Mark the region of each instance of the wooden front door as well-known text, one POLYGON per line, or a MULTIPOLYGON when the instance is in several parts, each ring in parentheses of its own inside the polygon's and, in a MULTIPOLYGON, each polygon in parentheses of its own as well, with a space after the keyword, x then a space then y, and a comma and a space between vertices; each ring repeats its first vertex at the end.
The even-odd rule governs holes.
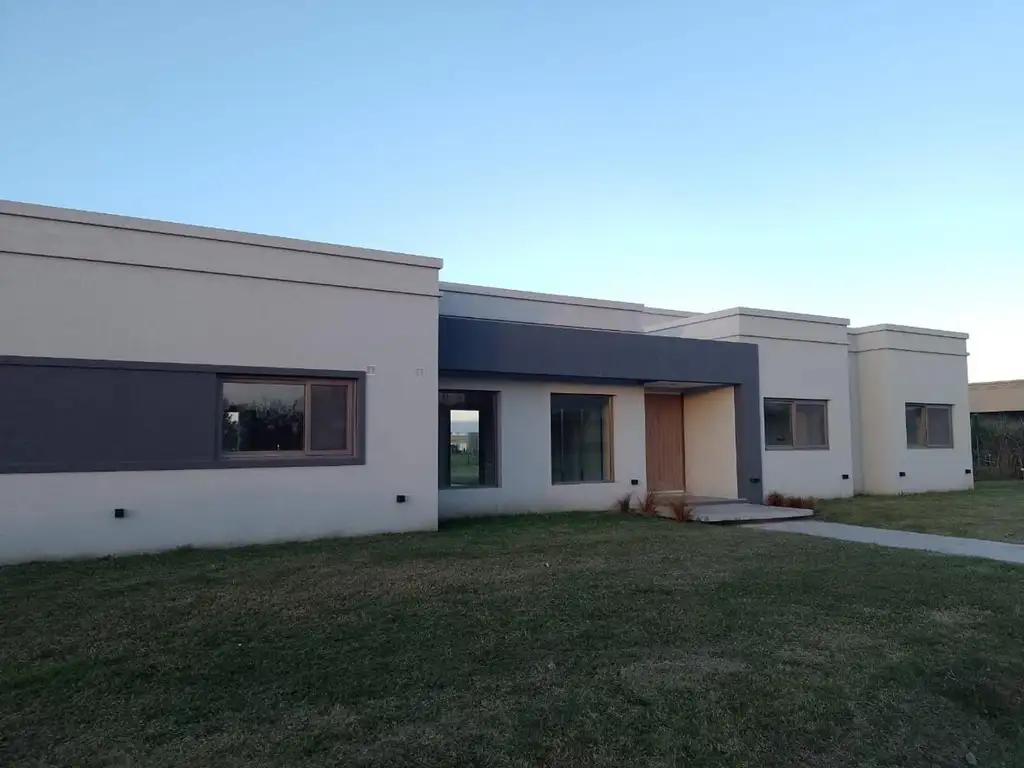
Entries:
POLYGON ((647 483, 648 489, 657 491, 684 490, 685 486, 682 396, 677 394, 660 394, 646 393, 645 398, 646 428, 646 451, 647 483))

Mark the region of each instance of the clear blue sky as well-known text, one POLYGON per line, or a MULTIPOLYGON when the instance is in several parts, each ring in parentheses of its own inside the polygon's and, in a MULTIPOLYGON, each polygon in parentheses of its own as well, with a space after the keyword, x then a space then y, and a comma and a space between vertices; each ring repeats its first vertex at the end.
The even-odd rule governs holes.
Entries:
POLYGON ((969 331, 972 380, 1024 377, 1024 3, 1019 0, 696 1, 374 0, 215 0, 0 0, 0 197, 433 255, 445 258, 443 279, 632 301, 697 311, 744 305, 845 316, 857 324, 888 322, 969 331))

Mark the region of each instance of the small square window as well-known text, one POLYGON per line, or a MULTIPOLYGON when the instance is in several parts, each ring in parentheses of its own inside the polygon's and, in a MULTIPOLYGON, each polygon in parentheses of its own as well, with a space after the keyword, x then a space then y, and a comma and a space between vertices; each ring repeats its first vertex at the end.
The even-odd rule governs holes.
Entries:
POLYGON ((936 405, 907 403, 905 407, 907 442, 908 448, 953 448, 952 413, 952 406, 941 404, 936 405))
POLYGON ((828 434, 827 401, 766 398, 764 404, 765 447, 769 449, 782 448, 808 450, 829 450, 828 434))

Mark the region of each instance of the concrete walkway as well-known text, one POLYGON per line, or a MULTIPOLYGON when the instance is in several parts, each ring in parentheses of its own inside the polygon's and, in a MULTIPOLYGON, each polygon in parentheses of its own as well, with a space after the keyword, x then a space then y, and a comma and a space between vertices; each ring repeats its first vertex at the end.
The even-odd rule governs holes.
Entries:
POLYGON ((984 540, 963 538, 815 521, 789 521, 749 526, 769 531, 804 534, 834 539, 899 548, 930 551, 951 555, 978 557, 1013 563, 1024 564, 1024 545, 1011 544, 984 540))

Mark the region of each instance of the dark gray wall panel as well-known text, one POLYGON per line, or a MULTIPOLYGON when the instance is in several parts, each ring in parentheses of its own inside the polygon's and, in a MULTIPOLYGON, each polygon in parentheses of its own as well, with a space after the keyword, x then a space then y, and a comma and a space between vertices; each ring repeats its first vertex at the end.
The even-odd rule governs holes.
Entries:
POLYGON ((638 333, 593 330, 469 318, 441 316, 439 323, 439 368, 442 375, 510 379, 549 379, 610 384, 642 384, 660 381, 734 385, 737 458, 737 482, 739 496, 759 503, 762 499, 761 475, 762 463, 758 346, 752 344, 657 336, 638 333))
POLYGON ((0 356, 0 473, 26 473, 353 465, 366 463, 366 372, 323 369, 292 369, 143 362, 0 356), (218 455, 220 419, 219 383, 222 376, 259 376, 355 379, 356 456, 249 457, 240 462, 218 455))
POLYGON ((110 468, 122 469, 173 466, 186 467, 211 463, 215 456, 217 419, 217 376, 210 372, 199 372, 34 365, 0 365, 0 472, 65 471, 110 468))
POLYGON ((754 503, 761 503, 763 499, 762 467, 761 402, 758 382, 735 385, 734 393, 736 440, 737 478, 738 495, 754 503))
POLYGON ((757 377, 758 351, 757 345, 657 336, 646 334, 571 328, 456 317, 441 317, 439 324, 439 367, 442 372, 552 377, 562 379, 586 379, 643 382, 672 381, 740 384, 757 377))

